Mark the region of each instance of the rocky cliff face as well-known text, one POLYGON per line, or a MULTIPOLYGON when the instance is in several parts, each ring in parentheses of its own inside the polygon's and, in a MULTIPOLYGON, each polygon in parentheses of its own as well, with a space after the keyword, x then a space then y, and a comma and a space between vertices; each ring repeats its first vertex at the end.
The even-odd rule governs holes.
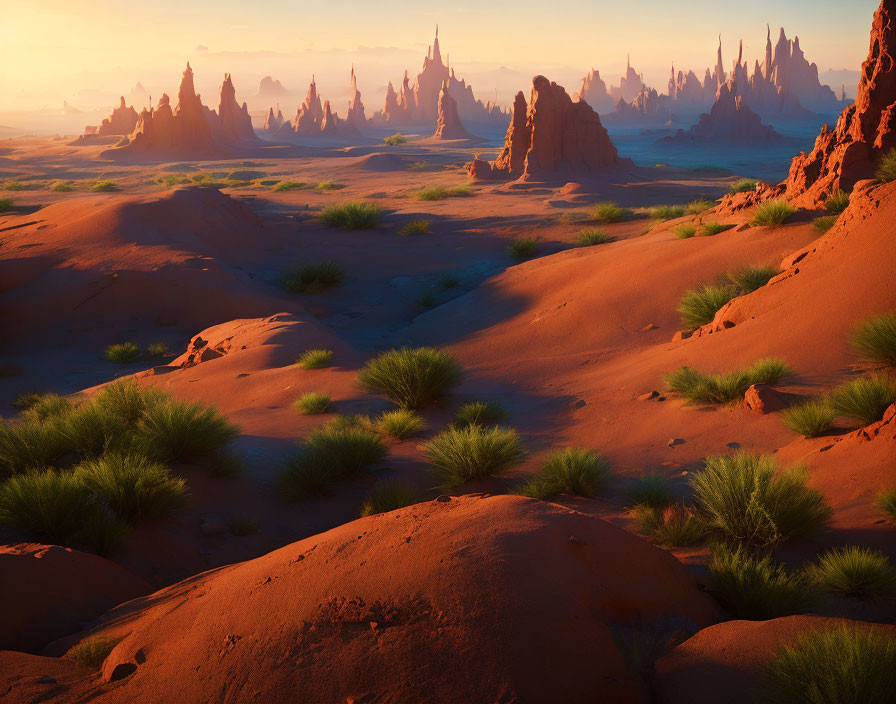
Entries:
POLYGON ((599 112, 611 110, 613 109, 615 102, 608 92, 606 84, 601 78, 599 71, 593 69, 584 77, 582 88, 573 94, 573 100, 583 100, 599 112))
POLYGON ((217 138, 227 142, 235 143, 256 141, 257 138, 251 124, 251 120, 246 102, 241 105, 236 100, 235 91, 230 74, 225 74, 225 78, 220 91, 220 101, 217 116, 209 118, 217 138))
POLYGON ((441 139, 459 139, 470 138, 471 136, 464 127, 459 116, 456 102, 449 92, 447 81, 445 81, 440 92, 438 102, 438 112, 437 125, 434 137, 441 139))
POLYGON ((135 129, 138 119, 138 115, 135 109, 131 106, 126 105, 124 95, 120 99, 120 105, 112 111, 111 116, 103 120, 97 131, 98 136, 117 135, 128 135, 135 129))
POLYGON ((350 80, 350 93, 351 97, 347 109, 346 118, 345 123, 359 129, 363 128, 367 122, 364 105, 361 99, 361 94, 357 86, 357 80, 352 66, 350 80))
POLYGON ((786 197, 806 206, 816 205, 838 191, 849 191, 860 180, 872 177, 881 156, 896 147, 896 64, 894 60, 896 45, 896 0, 883 0, 874 15, 868 59, 863 63, 857 98, 854 104, 844 109, 833 132, 825 125, 818 137, 813 150, 808 154, 802 153, 793 160, 788 178, 784 184, 786 197))
POLYGON ((585 174, 608 168, 631 165, 630 160, 620 158, 596 112, 585 102, 573 102, 563 87, 551 82, 543 76, 533 78, 533 86, 528 107, 522 93, 517 94, 503 152, 493 163, 475 159, 471 166, 471 175, 478 178, 552 179, 574 173, 585 174))
POLYGON ((270 131, 279 139, 293 140, 297 137, 308 139, 322 138, 333 139, 342 139, 359 136, 359 129, 366 124, 363 105, 357 86, 354 70, 351 71, 351 99, 348 107, 347 118, 343 120, 331 108, 329 100, 322 103, 317 91, 316 82, 313 77, 303 102, 298 108, 295 117, 292 122, 277 119, 273 112, 273 107, 269 111, 268 121, 271 125, 270 131))

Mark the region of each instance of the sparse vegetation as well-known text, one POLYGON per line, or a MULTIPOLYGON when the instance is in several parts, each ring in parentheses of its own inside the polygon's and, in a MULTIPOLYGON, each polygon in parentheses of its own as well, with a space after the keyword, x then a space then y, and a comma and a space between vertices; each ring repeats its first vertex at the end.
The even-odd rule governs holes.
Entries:
POLYGON ((896 689, 896 637, 885 630, 857 624, 843 624, 816 628, 805 633, 792 645, 783 649, 769 665, 771 681, 771 701, 781 704, 865 704, 890 702, 896 689))
POLYGON ((331 206, 322 210, 320 217, 321 222, 328 227, 337 227, 350 230, 363 229, 370 229, 379 225, 383 216, 383 209, 373 202, 349 202, 343 204, 331 206))
POLYGON ((44 395, 38 392, 31 391, 17 393, 13 398, 11 405, 15 408, 24 410, 29 408, 36 404, 44 395))
POLYGON ((759 182, 753 179, 742 178, 732 183, 729 189, 729 193, 733 194, 738 193, 742 193, 755 191, 759 182))
POLYGON ((696 225, 689 223, 685 223, 673 228, 672 233, 679 239, 685 239, 692 238, 696 235, 697 231, 696 225))
POLYGON ((375 426, 381 433, 398 440, 403 440, 420 432, 427 426, 420 415, 409 409, 397 409, 384 412, 377 418, 375 426))
POLYGON ((781 419, 785 426, 797 433, 807 438, 812 438, 823 434, 829 429, 836 415, 825 400, 820 398, 810 400, 790 406, 781 412, 781 419))
POLYGON ((683 295, 678 306, 677 310, 681 316, 682 324, 686 330, 693 330, 701 326, 712 322, 717 312, 737 294, 730 286, 722 286, 710 284, 704 284, 698 288, 689 290, 683 295))
POLYGON ((394 134, 383 138, 384 145, 389 146, 395 146, 404 144, 407 142, 407 138, 399 132, 394 134))
POLYGON ((315 190, 322 192, 326 192, 344 189, 346 186, 344 184, 329 180, 319 182, 315 187, 314 185, 315 190))
POLYGON ((593 246, 606 243, 611 240, 609 236, 604 230, 593 229, 587 229, 581 232, 576 239, 577 246, 582 247, 593 246))
POLYGON ((319 369, 331 366, 331 360, 333 355, 333 351, 329 349, 320 348, 316 349, 310 349, 301 354, 295 362, 300 366, 309 370, 319 369))
POLYGON ((756 362, 750 368, 722 374, 708 375, 686 366, 668 374, 664 378, 667 388, 694 403, 709 403, 720 404, 733 402, 741 399, 746 391, 751 385, 761 383, 773 385, 794 372, 784 361, 774 358, 766 358, 756 362))
POLYGON ((460 426, 478 425, 483 426, 496 424, 505 419, 507 414, 504 408, 499 403, 490 401, 475 401, 463 404, 458 410, 455 416, 455 423, 460 426))
POLYGON ((775 227, 783 225, 793 214, 797 212, 797 209, 782 199, 773 199, 761 203, 757 208, 753 219, 752 224, 756 226, 764 226, 775 227))
POLYGON ((431 470, 439 485, 445 487, 456 487, 468 481, 483 479, 499 475, 522 461, 526 453, 517 434, 513 429, 499 427, 485 428, 475 425, 461 427, 450 426, 434 437, 422 447, 424 456, 431 466, 431 470))
POLYGON ((66 652, 64 657, 75 662, 81 669, 98 670, 116 645, 120 642, 122 638, 88 637, 71 648, 66 652))
POLYGON ((109 192, 118 191, 119 189, 117 185, 114 181, 110 180, 97 180, 92 186, 92 190, 98 192, 109 192))
POLYGON ((469 197, 473 195, 473 189, 468 185, 462 185, 453 187, 439 186, 423 189, 415 193, 415 197, 419 200, 432 201, 458 197, 469 197))
POLYGON ((896 180, 896 147, 887 152, 881 159, 875 173, 877 179, 883 182, 888 182, 896 180))
POLYGON ((705 236, 714 236, 733 228, 735 226, 728 224, 724 224, 717 222, 703 223, 703 230, 702 234, 705 236))
POLYGON ((652 219, 663 221, 679 218, 685 216, 688 212, 688 207, 677 205, 660 205, 649 208, 649 214, 652 219))
POLYGON ((881 419, 885 410, 892 404, 896 403, 896 381, 883 374, 874 374, 860 377, 844 384, 830 392, 828 397, 831 408, 838 415, 854 421, 862 426, 868 425, 881 419))
POLYGON ((13 205, 13 201, 8 198, 0 198, 0 213, 6 212, 12 209, 13 205))
POLYGON ((722 601, 737 618, 752 620, 766 620, 808 611, 812 608, 816 595, 812 583, 801 573, 789 573, 784 566, 773 561, 770 555, 757 555, 742 547, 731 548, 723 544, 717 544, 712 547, 709 569, 716 589, 722 601))
POLYGON ((42 422, 52 417, 55 417, 71 411, 76 406, 69 398, 50 393, 41 395, 36 401, 23 410, 22 415, 26 418, 38 422, 42 422))
POLYGON ((315 294, 341 283, 345 275, 341 266, 336 261, 328 260, 315 264, 308 264, 286 272, 283 278, 283 288, 289 293, 315 294))
POLYGON ((672 492, 669 480, 663 475, 656 473, 649 473, 641 476, 637 479, 636 483, 628 492, 627 499, 634 506, 644 506, 655 509, 662 509, 676 502, 676 498, 672 492))
POLYGON ((171 353, 166 343, 162 342, 155 343, 151 343, 145 350, 144 355, 147 359, 157 359, 171 356, 171 353))
POLYGON ((168 462, 177 461, 186 462, 203 459, 219 462, 228 445, 239 436, 239 428, 219 413, 215 408, 196 403, 187 403, 169 399, 148 405, 136 429, 136 446, 144 451, 149 457, 168 462))
POLYGON ((825 201, 825 209, 832 215, 839 215, 848 207, 850 198, 848 193, 839 191, 825 201))
POLYGON ((820 556, 816 564, 809 568, 808 574, 821 589, 837 595, 864 600, 878 599, 896 596, 896 572, 885 554, 877 550, 854 546, 830 549, 820 556))
POLYGON ((73 181, 57 181, 50 186, 50 190, 56 192, 70 192, 75 190, 75 185, 73 181))
POLYGON ((417 492, 409 485, 393 480, 385 479, 377 482, 373 487, 361 507, 360 518, 396 510, 418 502, 417 492))
POLYGON ((288 180, 286 181, 281 181, 271 189, 277 192, 282 192, 294 190, 305 189, 309 187, 308 183, 288 180))
POLYGON ((25 190, 25 186, 20 182, 14 180, 5 182, 2 189, 8 191, 20 191, 25 190))
POLYGON ((812 223, 813 229, 820 234, 823 234, 829 231, 836 224, 838 217, 836 216, 823 216, 814 219, 812 223))
POLYGON ((645 505, 636 505, 632 512, 640 532, 652 537, 658 542, 668 547, 687 547, 700 541, 706 533, 706 529, 700 517, 690 508, 681 503, 676 502, 664 507, 652 507, 645 505))
POLYGON ((779 473, 775 457, 738 452, 732 455, 707 457, 703 471, 695 472, 689 479, 695 494, 695 507, 708 528, 726 538, 748 546, 760 546, 811 533, 823 525, 831 514, 822 493, 807 486, 807 472, 803 466, 793 466, 779 473))
POLYGON ((687 209, 690 214, 699 214, 715 207, 717 202, 706 199, 698 199, 688 203, 687 209))
POLYGON ((398 233, 402 236, 410 236, 426 234, 430 234, 432 230, 430 221, 425 219, 416 219, 405 224, 398 233))
POLYGON ((883 512, 889 521, 896 523, 896 487, 880 491, 875 498, 875 503, 879 509, 883 512))
POLYGON ((600 202, 593 205, 591 209, 591 216, 593 220, 599 223, 613 223, 622 221, 627 215, 626 211, 621 208, 614 203, 610 202, 600 202))
POLYGON ((325 413, 330 408, 331 402, 331 398, 329 394, 314 392, 309 392, 302 395, 294 404, 297 411, 304 415, 312 415, 325 413))
POLYGON ((591 497, 609 477, 610 465, 606 459, 589 449, 577 448, 567 448, 553 452, 545 459, 541 473, 528 481, 519 490, 520 494, 536 498, 547 499, 559 494, 578 496, 591 497))
POLYGON ((752 292, 767 284, 772 278, 780 273, 778 268, 773 266, 749 266, 749 265, 727 273, 726 276, 735 287, 738 295, 744 295, 752 292))
POLYGON ((137 360, 141 355, 140 349, 134 342, 126 342, 122 343, 116 344, 107 347, 104 351, 104 356, 106 360, 121 364, 129 363, 137 360))
POLYGON ((534 236, 518 236, 511 241, 505 250, 512 256, 521 260, 531 258, 536 253, 538 246, 538 238, 534 236))
POLYGON ((406 348, 389 350, 368 361, 358 374, 359 383, 367 392, 383 395, 400 407, 415 409, 434 402, 460 383, 463 377, 463 370, 454 357, 447 353, 432 347, 406 348))
POLYGON ((849 343, 855 353, 864 359, 872 362, 896 367, 896 312, 887 312, 882 314, 870 317, 858 324, 850 336, 849 343))

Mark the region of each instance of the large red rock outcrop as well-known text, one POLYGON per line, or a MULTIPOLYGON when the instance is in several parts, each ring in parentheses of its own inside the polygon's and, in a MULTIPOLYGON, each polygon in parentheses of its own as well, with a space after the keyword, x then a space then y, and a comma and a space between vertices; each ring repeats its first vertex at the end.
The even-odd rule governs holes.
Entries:
POLYGON ((573 100, 584 100, 598 112, 613 109, 615 102, 608 92, 606 84, 601 78, 600 72, 592 68, 590 72, 584 77, 581 89, 573 94, 573 100))
POLYGON ((332 109, 328 100, 322 105, 314 77, 313 77, 304 101, 298 108, 293 122, 278 121, 271 108, 269 112, 268 123, 273 126, 269 129, 279 138, 293 141, 296 137, 305 138, 343 139, 358 136, 360 127, 366 124, 363 105, 357 86, 354 70, 351 71, 351 87, 352 97, 348 107, 348 118, 342 121, 332 109))
POLYGON ((447 82, 444 82, 439 96, 438 107, 438 115, 436 129, 434 136, 439 139, 460 139, 469 138, 472 136, 464 127, 459 116, 456 102, 450 95, 447 82))
POLYGON ((113 110, 110 117, 103 120, 97 131, 98 136, 117 135, 128 135, 135 129, 138 119, 137 111, 131 106, 126 105, 124 96, 121 96, 119 106, 113 110))
POLYGON ((352 66, 350 80, 350 93, 351 97, 347 109, 345 123, 359 130, 363 128, 367 123, 367 119, 365 115, 365 110, 357 84, 354 68, 352 66))
POLYGON ((716 619, 716 606, 674 556, 605 521, 546 502, 506 495, 489 497, 471 496, 432 501, 349 523, 253 560, 200 575, 111 613, 97 635, 124 636, 103 664, 103 679, 92 693, 95 702, 217 701, 225 681, 234 697, 238 691, 259 701, 281 701, 285 692, 301 692, 305 702, 381 701, 386 702, 647 702, 646 685, 627 661, 613 633, 630 638, 642 628, 669 638, 709 625, 716 619), (127 679, 108 681, 128 671, 127 679))
POLYGON ((555 178, 570 174, 595 172, 608 168, 632 165, 630 160, 620 158, 597 114, 585 101, 573 102, 563 87, 551 82, 543 76, 533 78, 533 86, 528 107, 521 92, 516 97, 503 151, 495 162, 474 160, 469 173, 476 178, 555 178))
POLYGON ((868 58, 863 64, 856 102, 843 111, 833 132, 825 125, 815 142, 814 149, 808 154, 802 153, 793 160, 785 185, 787 198, 799 204, 809 206, 820 204, 829 196, 839 191, 849 191, 859 180, 872 178, 881 156, 896 147, 896 65, 894 58, 896 47, 896 0, 883 0, 874 17, 868 58))
POLYGON ((78 631, 88 622, 98 617, 111 608, 152 591, 152 586, 119 565, 96 555, 64 547, 35 544, 0 545, 0 649, 36 652, 51 641, 78 631))
POLYGON ((253 142, 258 140, 253 129, 247 105, 244 101, 241 106, 236 100, 234 87, 229 72, 225 77, 220 92, 220 100, 217 115, 213 113, 208 117, 217 138, 229 143, 253 142))

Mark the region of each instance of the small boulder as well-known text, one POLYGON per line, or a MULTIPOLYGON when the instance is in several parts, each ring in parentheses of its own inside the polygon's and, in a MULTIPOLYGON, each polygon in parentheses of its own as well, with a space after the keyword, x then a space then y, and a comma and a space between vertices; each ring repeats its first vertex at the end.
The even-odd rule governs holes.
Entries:
POLYGON ((775 412, 783 409, 786 405, 782 395, 773 388, 765 384, 760 384, 751 385, 745 393, 744 401, 747 409, 763 414, 775 412))

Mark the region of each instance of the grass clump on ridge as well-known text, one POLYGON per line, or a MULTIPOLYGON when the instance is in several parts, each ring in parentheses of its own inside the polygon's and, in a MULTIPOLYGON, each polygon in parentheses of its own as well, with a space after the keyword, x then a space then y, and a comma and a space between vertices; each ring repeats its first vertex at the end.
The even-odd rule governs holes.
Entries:
POLYGON ((797 433, 807 438, 812 438, 823 434, 831 427, 836 415, 824 398, 810 400, 790 406, 781 411, 781 419, 785 426, 797 433))
POLYGON ((703 223, 703 236, 714 236, 733 228, 735 225, 724 224, 717 222, 703 223))
POLYGON ((676 205, 660 205, 658 206, 654 206, 649 209, 649 214, 652 219, 664 221, 682 217, 688 213, 688 209, 686 206, 676 205))
POLYGON ((358 381, 366 391, 384 396, 400 407, 414 409, 430 404, 443 396, 460 383, 463 377, 463 369, 452 355, 433 347, 408 348, 404 347, 385 352, 368 361, 358 373, 358 381))
POLYGON ((896 180, 896 147, 887 152, 881 159, 876 170, 875 177, 882 182, 888 182, 896 180))
POLYGON ((308 184, 304 182, 292 181, 288 180, 286 181, 282 181, 275 185, 271 190, 278 192, 284 192, 288 191, 308 188, 308 184))
POLYGON ((606 243, 606 242, 611 241, 609 235, 603 230, 593 228, 582 231, 577 237, 575 241, 577 246, 582 247, 593 246, 606 243))
POLYGON ((779 273, 777 267, 765 266, 745 266, 726 273, 722 283, 705 284, 698 288, 688 290, 683 296, 677 309, 681 317, 682 323, 686 330, 693 330, 701 326, 712 322, 718 310, 735 297, 748 294, 765 285, 768 281, 779 273))
POLYGON ((148 406, 136 427, 136 446, 143 449, 148 456, 164 462, 189 462, 201 459, 216 462, 220 460, 226 449, 239 435, 239 428, 213 408, 199 403, 190 403, 167 399, 160 403, 148 406))
POLYGON ((506 248, 507 253, 517 259, 522 260, 529 258, 535 255, 538 247, 538 238, 534 236, 520 236, 513 239, 506 248))
POLYGON ((896 381, 883 374, 874 374, 860 377, 844 384, 830 392, 828 399, 831 409, 838 415, 849 419, 861 426, 869 425, 881 419, 886 409, 892 404, 896 403, 896 381))
POLYGON ((663 475, 656 473, 652 473, 639 476, 634 486, 627 492, 627 500, 634 506, 644 506, 656 509, 662 509, 676 502, 669 480, 663 475))
POLYGON ((896 572, 885 554, 878 550, 854 546, 830 549, 819 557, 817 563, 808 569, 809 576, 823 590, 838 595, 863 600, 872 600, 896 596, 896 572))
POLYGON ((384 145, 389 146, 394 146, 401 145, 407 143, 407 139, 404 135, 399 132, 389 136, 383 138, 384 145))
POLYGON ((826 211, 832 215, 839 215, 848 207, 850 198, 849 194, 842 191, 839 191, 827 199, 824 204, 826 211))
POLYGON ((707 199, 696 199, 688 203, 687 210, 691 214, 699 214, 715 207, 717 202, 707 199))
POLYGON ((75 662, 80 668, 94 671, 99 669, 105 660, 114 648, 123 638, 90 637, 81 641, 66 652, 64 657, 75 662))
POLYGON ((697 226, 693 224, 687 223, 688 224, 683 224, 673 228, 672 233, 679 239, 686 239, 693 238, 697 232, 697 226))
POLYGON ((775 227, 783 225, 793 214, 797 212, 797 208, 791 205, 782 199, 773 199, 761 203, 757 208, 753 219, 752 224, 756 226, 764 226, 775 227))
POLYGON ((430 234, 432 230, 430 221, 425 219, 416 219, 405 224, 398 233, 402 236, 410 236, 426 234, 430 234))
POLYGON ((896 368, 896 312, 887 312, 882 314, 867 318, 858 324, 849 338, 849 344, 856 354, 866 360, 896 368))
POLYGON ((0 198, 0 213, 6 212, 10 210, 13 206, 13 201, 8 198, 0 198))
POLYGON ((417 493, 413 487, 395 480, 386 479, 376 482, 361 506, 360 517, 364 517, 392 511, 412 505, 419 501, 417 493))
POLYGON ((559 494, 566 494, 576 496, 591 497, 609 479, 610 465, 607 460, 592 450, 580 448, 566 448, 553 452, 545 459, 541 473, 528 481, 517 490, 521 495, 543 499, 547 499, 559 494))
POLYGON ((313 415, 325 413, 331 407, 331 398, 329 394, 314 392, 309 392, 304 394, 296 400, 294 405, 297 411, 304 415, 313 415))
POLYGON ((742 193, 755 191, 758 184, 758 180, 752 179, 742 178, 731 184, 728 192, 731 194, 742 193))
POLYGON ((287 271, 283 277, 283 289, 289 293, 315 294, 341 283, 345 275, 341 266, 336 261, 329 260, 314 264, 309 264, 287 271))
POLYGON ((422 189, 414 194, 418 200, 429 201, 435 201, 450 198, 465 197, 469 197, 474 195, 472 188, 467 184, 451 187, 439 186, 422 189))
POLYGON ((789 573, 784 566, 773 561, 770 555, 757 555, 742 547, 729 547, 720 543, 712 546, 709 568, 714 585, 722 601, 737 618, 751 620, 766 620, 809 611, 815 603, 816 592, 811 581, 802 573, 789 573))
POLYGON ((814 219, 812 223, 813 229, 820 234, 826 234, 836 223, 839 216, 823 216, 814 219))
POLYGON ((774 385, 786 377, 793 374, 793 370, 782 360, 770 357, 759 360, 748 368, 723 374, 708 375, 686 366, 665 375, 664 380, 669 390, 694 403, 709 403, 720 404, 733 402, 741 399, 750 386, 760 383, 774 385))
POLYGON ((484 428, 476 425, 461 427, 449 426, 422 446, 423 453, 439 486, 448 488, 458 486, 468 481, 488 478, 499 475, 522 461, 526 453, 515 430, 501 427, 484 428))
POLYGON ((664 507, 656 508, 641 504, 637 505, 633 508, 632 513, 640 532, 652 537, 661 544, 671 548, 690 546, 700 541, 706 533, 706 529, 700 517, 690 508, 681 503, 676 502, 664 507))
POLYGON ((494 425, 505 419, 507 414, 505 409, 499 403, 490 401, 476 401, 463 404, 458 410, 455 415, 455 424, 460 426, 479 425, 494 425))
POLYGON ((91 187, 93 191, 98 192, 109 192, 118 191, 119 189, 117 185, 114 181, 110 180, 97 180, 91 187))
POLYGON ((896 488, 891 488, 880 491, 875 498, 875 504, 885 515, 889 521, 896 523, 896 488))
POLYGON ((70 192, 75 190, 75 185, 73 181, 57 181, 50 186, 50 190, 56 192, 70 192))
POLYGON ((627 214, 626 210, 618 206, 612 202, 600 202, 592 205, 590 212, 593 220, 599 223, 614 223, 619 222, 626 218, 627 214))
POLYGON ((375 428, 383 434, 398 440, 403 440, 422 431, 426 426, 422 417, 410 409, 397 409, 384 412, 375 420, 375 428))
POLYGON ((315 185, 314 189, 321 192, 326 192, 344 189, 347 185, 330 180, 325 180, 327 181, 322 181, 315 185))
POLYGON ((104 351, 104 358, 109 361, 121 364, 129 363, 138 359, 141 353, 139 348, 134 342, 126 342, 108 346, 104 351))
POLYGON ((350 230, 375 228, 382 221, 383 211, 379 205, 371 202, 350 202, 328 207, 321 211, 320 220, 326 227, 337 227, 350 230))
POLYGON ((866 704, 891 702, 896 686, 896 637, 886 630, 861 624, 845 623, 815 628, 801 635, 794 644, 783 648, 768 666, 770 678, 770 700, 778 704, 866 704))
POLYGON ((306 369, 311 370, 319 369, 331 366, 331 360, 333 355, 333 351, 329 349, 319 348, 317 349, 309 349, 302 353, 296 360, 296 364, 306 369))
POLYGON ((739 452, 732 455, 707 457, 703 470, 690 476, 690 483, 695 495, 695 507, 708 529, 726 539, 747 546, 764 546, 794 537, 809 534, 822 526, 832 513, 825 501, 823 494, 807 485, 807 472, 803 466, 794 466, 780 473, 775 457, 739 452))

